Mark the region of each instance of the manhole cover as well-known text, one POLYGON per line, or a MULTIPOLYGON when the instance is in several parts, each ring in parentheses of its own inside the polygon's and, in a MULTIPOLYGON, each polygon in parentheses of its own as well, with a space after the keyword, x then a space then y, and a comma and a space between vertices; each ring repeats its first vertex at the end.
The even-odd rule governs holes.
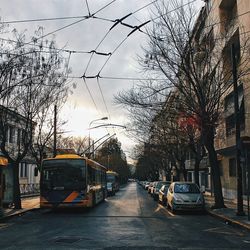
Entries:
POLYGON ((67 236, 63 236, 65 237, 57 237, 54 241, 57 243, 64 243, 71 244, 77 242, 81 240, 81 237, 67 236))

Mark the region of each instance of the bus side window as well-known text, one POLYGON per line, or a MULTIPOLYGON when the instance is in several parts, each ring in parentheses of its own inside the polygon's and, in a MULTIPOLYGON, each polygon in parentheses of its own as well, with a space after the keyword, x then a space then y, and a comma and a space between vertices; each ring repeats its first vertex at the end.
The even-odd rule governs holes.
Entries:
POLYGON ((88 185, 91 185, 92 184, 92 180, 91 177, 92 179, 91 172, 91 168, 88 164, 87 166, 87 168, 88 174, 87 172, 88 180, 88 185))

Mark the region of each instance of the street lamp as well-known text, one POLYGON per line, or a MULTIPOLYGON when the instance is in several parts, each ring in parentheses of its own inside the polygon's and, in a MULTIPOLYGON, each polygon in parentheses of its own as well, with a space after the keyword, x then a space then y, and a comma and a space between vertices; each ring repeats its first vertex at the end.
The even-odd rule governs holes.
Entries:
POLYGON ((91 126, 94 122, 104 120, 108 120, 108 117, 103 117, 98 119, 92 120, 89 124, 89 156, 91 152, 91 143, 90 132, 91 126))

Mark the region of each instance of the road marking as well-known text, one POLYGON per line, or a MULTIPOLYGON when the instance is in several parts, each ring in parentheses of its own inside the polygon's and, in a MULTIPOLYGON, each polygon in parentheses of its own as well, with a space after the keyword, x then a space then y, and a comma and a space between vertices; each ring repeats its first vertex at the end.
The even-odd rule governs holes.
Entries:
POLYGON ((8 227, 12 225, 13 224, 0 223, 0 229, 3 229, 8 227))
POLYGON ((169 211, 167 208, 160 204, 158 204, 158 207, 160 207, 171 216, 173 217, 177 216, 176 215, 169 211))

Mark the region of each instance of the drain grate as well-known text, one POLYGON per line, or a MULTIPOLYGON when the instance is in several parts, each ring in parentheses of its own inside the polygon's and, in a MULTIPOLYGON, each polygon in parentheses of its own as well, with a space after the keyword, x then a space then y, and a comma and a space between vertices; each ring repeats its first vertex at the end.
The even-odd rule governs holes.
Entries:
POLYGON ((54 241, 56 243, 65 243, 70 244, 80 241, 82 238, 81 237, 73 236, 65 236, 61 237, 57 237, 54 241))

